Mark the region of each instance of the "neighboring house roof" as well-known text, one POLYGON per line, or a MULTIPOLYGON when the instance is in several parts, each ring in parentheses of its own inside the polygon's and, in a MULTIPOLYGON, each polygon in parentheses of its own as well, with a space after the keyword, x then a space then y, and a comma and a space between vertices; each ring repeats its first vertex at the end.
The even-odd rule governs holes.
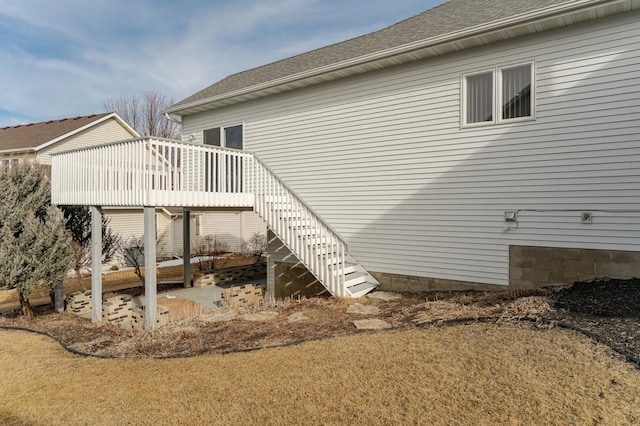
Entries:
POLYGON ((0 152, 33 151, 37 151, 50 145, 109 119, 114 118, 134 136, 139 136, 130 126, 115 113, 104 113, 70 118, 41 122, 0 128, 0 152))
MULTIPOLYGON (((502 29, 594 5, 621 2, 609 0, 451 0, 441 5, 391 26, 375 32, 232 75, 177 103, 166 111, 184 115, 253 98, 324 81, 330 72, 341 70, 332 78, 338 78, 357 73, 470 47, 524 34, 570 24, 571 20, 498 37, 443 48, 445 44, 502 29), (419 49, 424 51, 401 60, 389 61, 351 72, 344 71, 357 66, 419 49), (311 77, 320 75, 324 78, 313 81, 311 77), (289 82, 289 88, 282 87, 289 82), (284 90, 274 90, 278 86, 284 90)), ((594 18, 595 14, 588 14, 572 22, 594 18)))

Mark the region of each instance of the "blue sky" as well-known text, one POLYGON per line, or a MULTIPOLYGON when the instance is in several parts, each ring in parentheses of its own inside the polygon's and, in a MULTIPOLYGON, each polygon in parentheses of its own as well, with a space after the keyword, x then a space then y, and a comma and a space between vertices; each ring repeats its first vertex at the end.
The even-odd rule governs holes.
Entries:
POLYGON ((105 99, 126 95, 137 95, 153 89, 180 100, 228 75, 380 29, 440 4, 443 0, 205 0, 3 0, 0 10, 0 127, 102 112, 105 99))

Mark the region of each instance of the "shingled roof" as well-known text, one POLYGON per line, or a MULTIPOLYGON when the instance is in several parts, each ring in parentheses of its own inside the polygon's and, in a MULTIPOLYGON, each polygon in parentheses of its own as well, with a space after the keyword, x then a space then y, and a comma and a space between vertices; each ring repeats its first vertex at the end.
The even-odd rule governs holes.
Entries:
POLYGON ((451 0, 441 5, 381 30, 339 43, 328 46, 229 76, 217 82, 172 106, 168 111, 176 112, 190 105, 237 91, 291 76, 301 73, 335 64, 417 42, 432 39, 466 29, 502 20, 562 3, 576 3, 565 0, 451 0))
POLYGON ((42 145, 55 140, 63 136, 78 130, 113 113, 103 113, 83 116, 22 125, 0 128, 0 151, 21 150, 35 149, 42 145))

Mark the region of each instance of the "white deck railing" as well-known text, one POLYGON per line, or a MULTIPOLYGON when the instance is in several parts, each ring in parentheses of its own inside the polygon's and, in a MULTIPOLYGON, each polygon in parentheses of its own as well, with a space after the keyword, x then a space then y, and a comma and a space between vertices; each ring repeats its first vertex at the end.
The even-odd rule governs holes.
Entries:
POLYGON ((104 206, 223 207, 251 207, 253 203, 253 190, 249 187, 252 158, 250 153, 210 146, 190 144, 176 141, 146 138, 131 140, 59 153, 52 156, 52 200, 54 204, 74 204, 104 206))
POLYGON ((59 205, 198 207, 253 207, 280 239, 333 295, 347 297, 344 272, 347 248, 345 243, 333 229, 328 225, 253 154, 248 152, 160 139, 141 138, 110 144, 74 150, 52 155, 52 203, 59 205))

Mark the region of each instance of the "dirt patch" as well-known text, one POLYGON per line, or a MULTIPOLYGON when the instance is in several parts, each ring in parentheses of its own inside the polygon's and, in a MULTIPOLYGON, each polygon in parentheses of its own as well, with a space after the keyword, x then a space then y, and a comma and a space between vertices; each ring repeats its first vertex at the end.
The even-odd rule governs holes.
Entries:
POLYGON ((158 297, 156 305, 166 307, 169 311, 169 321, 178 321, 198 315, 202 312, 202 306, 195 302, 179 297, 167 295, 167 296, 158 297))
POLYGON ((585 331, 623 353, 640 359, 640 280, 600 280, 589 283, 577 283, 569 288, 553 291, 537 289, 496 292, 459 292, 403 293, 400 299, 387 301, 364 298, 356 300, 346 300, 318 297, 306 299, 281 301, 244 308, 225 307, 185 319, 175 320, 168 325, 155 330, 138 332, 126 331, 111 325, 94 325, 90 321, 67 314, 57 314, 41 308, 38 316, 31 322, 14 315, 0 316, 0 325, 25 327, 45 332, 55 337, 65 345, 79 351, 101 356, 122 357, 164 357, 235 352, 368 332, 357 330, 354 321, 365 319, 376 319, 385 321, 395 328, 408 328, 453 321, 487 320, 496 322, 528 319, 534 327, 543 328, 561 324, 585 331), (349 313, 347 308, 355 303, 374 306, 373 314, 349 313), (244 320, 242 315, 261 311, 275 312, 261 321, 244 320), (208 320, 223 315, 233 319, 223 321, 208 320))

